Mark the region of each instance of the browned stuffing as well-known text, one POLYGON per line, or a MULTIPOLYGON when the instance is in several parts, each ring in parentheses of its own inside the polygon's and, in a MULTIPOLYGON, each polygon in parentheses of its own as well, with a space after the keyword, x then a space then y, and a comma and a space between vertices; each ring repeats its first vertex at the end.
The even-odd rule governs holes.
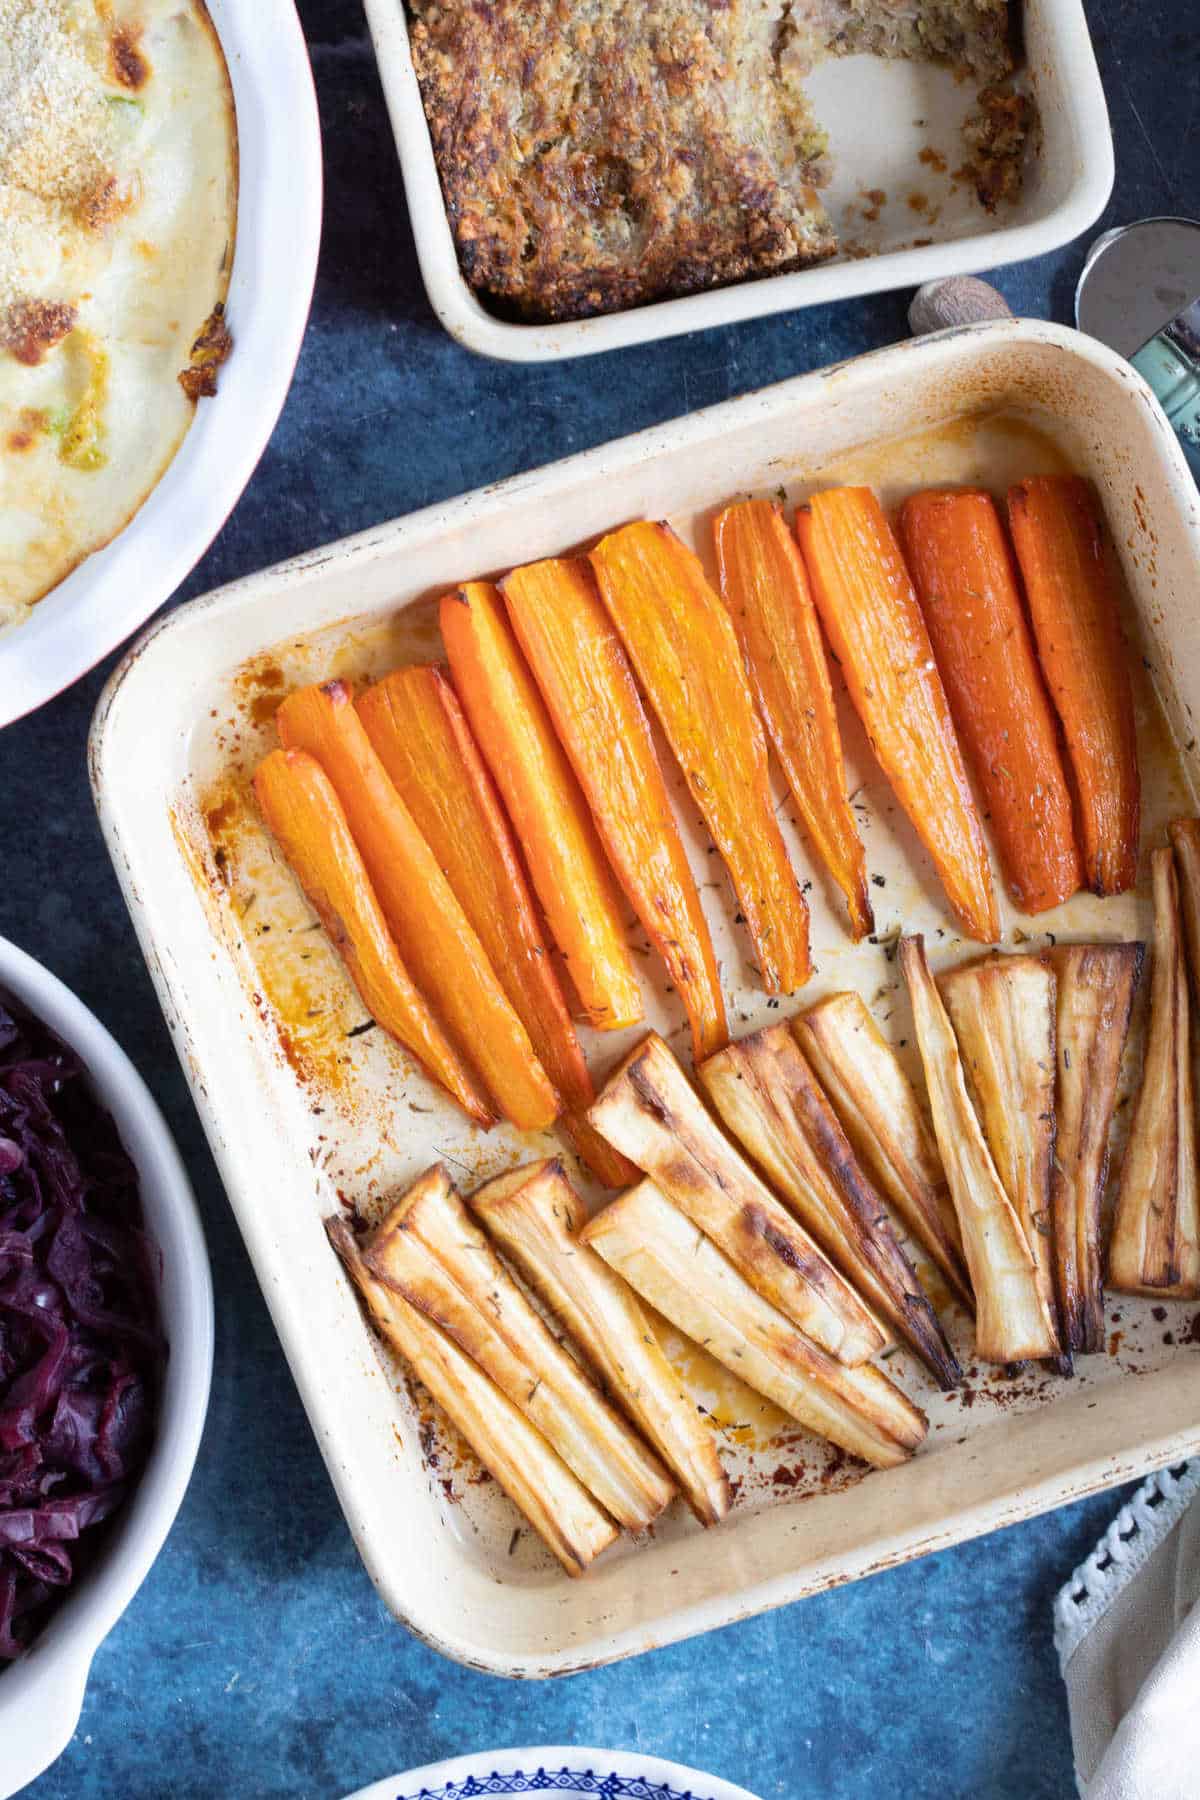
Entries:
POLYGON ((523 317, 549 320, 583 316, 821 260, 834 252, 834 234, 817 196, 825 138, 813 124, 798 79, 786 66, 783 5, 749 0, 494 0, 485 6, 413 0, 412 46, 460 260, 468 282, 523 317))
POLYGON ((1007 0, 794 0, 792 11, 799 21, 807 21, 814 60, 822 54, 869 53, 885 57, 943 61, 982 82, 999 79, 1012 70, 1012 33, 1007 0))
POLYGON ((462 271, 469 284, 509 314, 534 322, 578 318, 823 261, 840 247, 817 190, 827 178, 825 133, 811 115, 803 79, 821 57, 859 52, 945 61, 980 83, 997 83, 1013 66, 1007 0, 410 0, 412 51, 462 271))
POLYGON ((995 213, 1002 202, 1013 202, 1020 197, 1026 144, 1033 122, 1033 108, 1027 97, 1003 82, 990 85, 979 93, 977 108, 966 122, 965 135, 970 155, 963 173, 973 182, 981 205, 990 213, 995 213))

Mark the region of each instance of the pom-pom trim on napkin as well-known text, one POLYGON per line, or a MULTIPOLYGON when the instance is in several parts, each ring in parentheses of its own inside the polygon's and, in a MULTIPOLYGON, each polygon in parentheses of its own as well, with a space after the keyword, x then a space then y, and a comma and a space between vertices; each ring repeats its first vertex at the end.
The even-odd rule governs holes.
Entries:
POLYGON ((1054 1607, 1054 1641, 1063 1673, 1080 1643, 1175 1526, 1193 1499, 1200 1495, 1200 1459, 1160 1471, 1148 1479, 1117 1516, 1090 1556, 1080 1565, 1058 1595, 1054 1607))

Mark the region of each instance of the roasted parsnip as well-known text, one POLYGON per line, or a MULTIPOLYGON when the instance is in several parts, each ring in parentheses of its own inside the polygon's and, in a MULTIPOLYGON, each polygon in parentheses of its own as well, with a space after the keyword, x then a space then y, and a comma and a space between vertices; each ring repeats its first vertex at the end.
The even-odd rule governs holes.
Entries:
POLYGON ((962 1251, 961 1233, 939 1153, 916 1092, 858 992, 843 992, 830 997, 791 1021, 799 1043, 830 1099, 851 1144, 901 1225, 932 1259, 956 1299, 973 1311, 974 1299, 962 1251))
POLYGON ((928 1425, 923 1414, 877 1370, 867 1364, 850 1371, 815 1346, 742 1278, 728 1258, 648 1180, 607 1206, 585 1229, 582 1237, 654 1307, 713 1356, 813 1432, 882 1468, 903 1462, 922 1442, 928 1425))
POLYGON ((996 956, 945 973, 937 982, 956 1035, 971 1094, 1000 1178, 1020 1221, 1035 1263, 1038 1289, 1061 1342, 1054 1275, 1052 1189, 1056 1110, 1056 976, 1040 956, 996 956))
POLYGON ((912 1004, 916 1033, 930 1098, 935 1133, 959 1219, 977 1307, 977 1354, 984 1360, 1003 1363, 1051 1357, 1058 1352, 1057 1334, 1038 1285, 1036 1265, 1019 1218, 1005 1191, 968 1093, 954 1033, 926 959, 922 936, 901 939, 900 957, 912 1004))
POLYGON ((1172 821, 1167 828, 1174 854, 1187 953, 1191 977, 1193 1006, 1200 1006, 1200 819, 1186 818, 1172 821))
POLYGON ((913 1267, 896 1238, 881 1197, 870 1183, 788 1025, 779 1023, 731 1045, 702 1064, 696 1071, 718 1114, 825 1253, 874 1310, 925 1363, 943 1388, 955 1387, 962 1373, 913 1267))
POLYGON ((1174 855, 1171 849, 1155 849, 1151 857, 1155 915, 1149 1019, 1142 1078, 1119 1184, 1109 1249, 1109 1284, 1122 1291, 1172 1298, 1200 1298, 1200 1174, 1198 1170, 1189 985, 1174 855))
POLYGON ((490 1181, 471 1195, 468 1202, 547 1308, 561 1322, 611 1398, 642 1431, 676 1477, 694 1513, 705 1526, 717 1523, 730 1511, 731 1493, 712 1432, 665 1356, 636 1294, 579 1236, 587 1222, 587 1210, 556 1159, 526 1166, 490 1181))
POLYGON ((885 1335, 856 1294, 831 1266, 806 1231, 777 1200, 716 1125, 663 1040, 652 1032, 614 1072, 588 1114, 596 1129, 660 1185, 665 1196, 714 1241, 753 1286, 824 1349, 850 1367, 862 1362, 887 1345, 885 1335))
POLYGON ((1101 1213, 1109 1156, 1109 1135, 1124 1046, 1143 959, 1141 944, 1063 944, 1045 954, 1057 977, 1057 1134, 1052 1191, 1056 1283, 1065 1350, 1099 1354, 1105 1345, 1102 1281, 1101 1213))
POLYGON ((400 1198, 363 1246, 362 1255, 371 1272, 431 1320, 483 1369, 540 1432, 605 1509, 630 1532, 645 1530, 670 1501, 675 1490, 663 1467, 604 1398, 568 1351, 554 1338, 470 1216, 443 1169, 435 1165, 400 1198))
POLYGON ((578 1576, 620 1535, 617 1528, 535 1428, 489 1378, 439 1328, 371 1274, 363 1260, 355 1237, 345 1219, 332 1217, 325 1221, 328 1238, 358 1289, 372 1323, 386 1343, 405 1360, 466 1439, 471 1448, 571 1576, 578 1576))

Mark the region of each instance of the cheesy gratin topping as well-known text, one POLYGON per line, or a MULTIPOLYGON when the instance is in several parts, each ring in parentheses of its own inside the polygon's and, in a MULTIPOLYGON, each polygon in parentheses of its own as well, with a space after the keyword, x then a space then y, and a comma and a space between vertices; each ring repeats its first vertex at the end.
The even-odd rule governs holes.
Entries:
POLYGON ((236 220, 236 129, 228 73, 203 0, 0 0, 0 630, 21 620, 37 600, 125 525, 160 479, 188 430, 199 398, 216 392, 218 367, 231 346, 223 315, 236 220))

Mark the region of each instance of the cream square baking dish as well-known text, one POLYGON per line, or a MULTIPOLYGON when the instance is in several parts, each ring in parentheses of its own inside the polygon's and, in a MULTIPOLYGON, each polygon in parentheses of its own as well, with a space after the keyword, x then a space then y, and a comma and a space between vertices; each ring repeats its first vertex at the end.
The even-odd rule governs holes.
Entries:
POLYGON ((945 69, 860 55, 820 65, 806 83, 818 119, 829 130, 834 179, 824 197, 843 243, 843 255, 832 263, 576 322, 541 325, 508 322, 482 304, 461 276, 411 55, 403 0, 364 0, 397 143, 421 272, 431 303, 448 332, 471 350, 510 361, 544 361, 614 349, 793 309, 898 288, 1032 258, 1069 242, 1094 223, 1108 201, 1115 173, 1107 107, 1081 0, 1014 0, 1023 15, 1027 87, 1040 111, 1041 137, 1020 202, 990 219, 953 175, 961 153, 960 129, 974 90, 945 69))
MULTIPOLYGON (((545 1150, 545 1141, 476 1132, 378 1032, 363 1031, 362 1009, 264 841, 221 838, 237 786, 222 786, 230 767, 245 772, 272 741, 269 712, 286 685, 334 672, 352 677, 437 651, 431 600, 459 579, 579 545, 629 515, 662 516, 702 544, 713 504, 743 490, 801 496, 819 479, 874 479, 888 501, 924 480, 972 477, 998 483, 1065 458, 1098 481, 1123 554, 1140 642, 1146 838, 1193 801, 1193 710, 1200 710, 1200 502, 1171 429, 1137 374, 1100 345, 1057 326, 1011 321, 917 341, 771 388, 381 527, 195 601, 149 631, 110 681, 92 725, 91 769, 102 826, 185 1070, 315 1431, 364 1561, 391 1609, 444 1653, 498 1673, 539 1677, 629 1655, 951 1544, 1188 1455, 1200 1447, 1200 1334, 1178 1310, 1166 1332, 1146 1301, 1114 1302, 1111 1354, 1082 1362, 1077 1380, 972 1376, 965 1396, 940 1396, 906 1368, 904 1382, 931 1414, 930 1443, 907 1467, 864 1475, 748 1410, 751 1400, 696 1382, 722 1426, 742 1491, 731 1520, 708 1535, 674 1512, 649 1545, 621 1545, 575 1584, 558 1573, 493 1486, 477 1484, 370 1336, 320 1225, 343 1200, 371 1212, 389 1189, 441 1155, 468 1181, 545 1150)), ((819 880, 810 895, 817 974, 800 1003, 850 984, 875 1001, 897 990, 887 939, 898 922, 924 931, 944 962, 946 913, 859 739, 846 748, 877 888, 880 943, 851 946, 819 880)), ((737 1035, 780 1013, 756 991, 703 839, 684 810, 737 1035)), ((1145 935, 1151 915, 1145 890, 1104 904, 1082 895, 1037 925, 1079 937, 1145 935)), ((678 1034, 679 1005, 661 989, 647 994, 648 1023, 678 1034)), ((637 1033, 586 1040, 599 1073, 637 1033)), ((903 1033, 899 1001, 874 1010, 903 1033)), ((959 1321, 956 1342, 970 1363, 969 1328, 959 1321)), ((1008 907, 1006 942, 1023 935, 1008 907)))

